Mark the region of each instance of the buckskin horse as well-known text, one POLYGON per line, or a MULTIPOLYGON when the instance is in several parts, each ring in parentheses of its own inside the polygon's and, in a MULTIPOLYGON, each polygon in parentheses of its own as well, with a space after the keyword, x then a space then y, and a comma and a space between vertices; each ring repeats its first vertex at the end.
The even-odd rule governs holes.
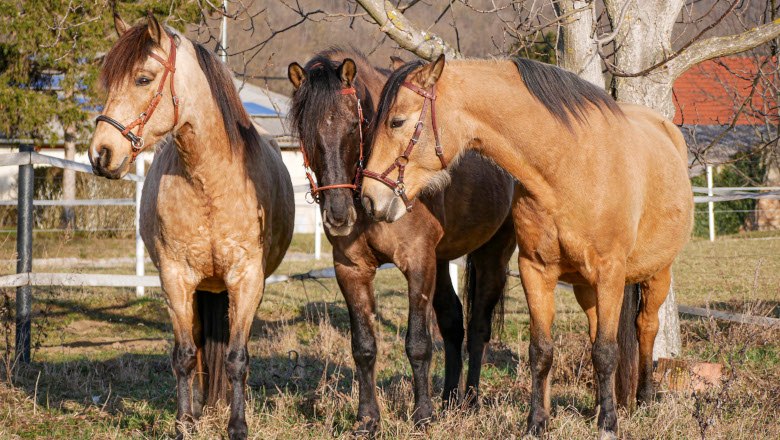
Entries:
POLYGON ((639 353, 637 396, 640 402, 652 398, 652 350, 658 327, 658 312, 671 284, 671 264, 688 239, 691 230, 693 202, 687 171, 687 148, 679 129, 654 111, 641 106, 617 103, 604 91, 559 68, 524 59, 502 60, 459 60, 446 63, 442 55, 434 63, 410 63, 393 73, 383 90, 375 122, 376 126, 362 189, 362 201, 368 212, 379 220, 402 221, 415 197, 430 185, 436 186, 448 176, 443 163, 452 163, 466 151, 475 150, 492 159, 517 179, 522 187, 514 196, 513 214, 519 248, 519 269, 531 317, 529 359, 532 377, 532 394, 527 433, 538 434, 545 429, 550 410, 549 373, 553 356, 551 328, 554 317, 554 289, 559 279, 573 284, 577 300, 588 316, 599 406, 598 425, 601 437, 617 435, 614 383, 618 346, 616 338, 625 284, 641 284, 641 302, 635 322, 639 353))
POLYGON ((117 15, 114 20, 120 38, 105 57, 99 81, 109 93, 103 115, 99 116, 88 154, 96 174, 115 179, 127 173, 131 163, 144 148, 155 144, 159 148, 145 181, 141 203, 141 234, 154 264, 158 268, 173 327, 175 342, 171 361, 177 384, 177 432, 188 430, 201 413, 204 405, 226 399, 231 407, 228 431, 231 439, 246 439, 245 386, 249 363, 247 343, 254 315, 263 295, 265 280, 279 265, 291 241, 294 221, 293 187, 277 146, 259 135, 244 109, 229 72, 209 50, 161 26, 151 14, 146 23, 129 28, 117 15), (227 400, 228 380, 232 394, 227 400))
POLYGON ((448 261, 468 253, 467 298, 471 305, 468 333, 469 366, 466 393, 470 402, 475 402, 485 344, 490 340, 492 314, 505 288, 507 263, 516 247, 510 209, 514 185, 513 179, 490 162, 474 154, 467 154, 452 173, 452 183, 442 192, 422 196, 414 211, 399 222, 392 224, 373 222, 356 200, 365 158, 371 153, 363 148, 370 142, 372 129, 367 123, 373 116, 386 76, 355 51, 333 49, 318 54, 303 67, 294 62, 288 67, 288 76, 295 89, 291 113, 292 126, 302 142, 301 149, 311 185, 311 196, 320 204, 327 236, 333 246, 333 255, 337 279, 349 310, 353 356, 357 369, 359 396, 357 432, 374 432, 380 417, 375 391, 374 368, 377 350, 373 325, 376 305, 373 282, 377 268, 381 263, 392 262, 402 271, 408 283, 409 309, 405 351, 412 366, 415 404, 413 418, 417 424, 431 418, 432 410, 428 378, 432 347, 428 318, 431 301, 444 342, 445 354, 445 377, 443 395, 445 405, 456 402, 462 366, 461 353, 464 335, 462 307, 453 289, 447 268, 448 261))

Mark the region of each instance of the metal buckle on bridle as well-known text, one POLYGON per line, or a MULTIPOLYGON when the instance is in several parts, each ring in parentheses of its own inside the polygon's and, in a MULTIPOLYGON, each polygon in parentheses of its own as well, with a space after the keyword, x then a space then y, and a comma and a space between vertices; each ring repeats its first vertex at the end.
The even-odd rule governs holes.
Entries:
POLYGON ((134 152, 139 152, 144 149, 145 144, 145 140, 142 138, 135 137, 137 138, 133 140, 131 140, 131 146, 134 152))
POLYGON ((406 196, 404 180, 404 172, 406 167, 409 162, 409 156, 419 140, 425 125, 424 121, 430 100, 431 123, 435 140, 435 152, 442 165, 442 169, 446 168, 443 151, 440 145, 438 129, 436 124, 435 107, 434 103, 436 98, 435 85, 431 87, 430 91, 422 89, 410 83, 404 82, 402 85, 424 98, 423 104, 419 118, 414 127, 414 132, 406 148, 384 172, 379 173, 364 169, 363 176, 379 181, 390 188, 396 196, 401 198, 406 206, 407 211, 411 211, 413 204, 413 200, 409 200, 406 196), (398 169, 398 176, 395 181, 389 179, 388 176, 394 169, 398 169))
POLYGON ((313 194, 312 191, 307 191, 304 197, 305 201, 309 204, 319 203, 319 197, 313 194))
POLYGON ((309 162, 305 147, 304 146, 302 140, 299 147, 303 157, 305 173, 310 185, 310 191, 306 193, 305 200, 310 204, 321 202, 320 195, 324 190, 337 189, 351 189, 356 200, 360 197, 359 196, 364 167, 363 144, 363 129, 362 125, 366 120, 363 116, 361 101, 353 86, 348 88, 343 88, 340 92, 341 95, 355 95, 357 102, 356 106, 359 120, 359 156, 353 182, 349 184, 334 184, 322 186, 318 186, 309 162))

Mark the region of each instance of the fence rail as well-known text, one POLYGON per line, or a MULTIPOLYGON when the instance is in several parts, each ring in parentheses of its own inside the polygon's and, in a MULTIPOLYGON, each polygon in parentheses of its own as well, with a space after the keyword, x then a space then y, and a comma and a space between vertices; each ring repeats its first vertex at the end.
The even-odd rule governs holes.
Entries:
MULTIPOLYGON (((20 145, 20 152, 0 155, 0 166, 19 166, 19 194, 17 200, 0 200, 0 206, 18 206, 17 233, 17 274, 0 276, 0 287, 17 287, 16 340, 17 354, 22 362, 29 362, 30 350, 31 287, 36 286, 96 287, 136 287, 138 294, 143 294, 144 287, 160 287, 160 277, 144 275, 144 249, 138 228, 141 189, 144 181, 142 161, 137 161, 135 174, 128 173, 122 179, 137 182, 135 199, 66 200, 33 200, 33 165, 47 165, 89 174, 93 174, 92 166, 85 164, 35 153, 30 145, 20 145), (136 206, 136 275, 45 273, 32 273, 32 206, 136 206)), ((707 188, 693 187, 693 194, 707 194, 707 196, 694 196, 695 203, 709 203, 710 227, 714 231, 713 202, 747 199, 769 199, 780 200, 780 187, 756 188, 713 188, 710 177, 707 188)), ((285 281, 336 277, 333 267, 292 275, 273 275, 266 280, 266 285, 285 281)), ((319 209, 313 205, 315 216, 315 258, 320 259, 322 222, 319 209)), ((450 266, 450 273, 457 287, 457 266, 453 262, 450 266)), ((309 191, 309 185, 294 185, 294 192, 300 193, 309 191)), ((394 265, 382 265, 379 269, 388 269, 394 265)), ((306 206, 297 203, 295 207, 306 206)), ((715 239, 712 231, 711 238, 715 239)))

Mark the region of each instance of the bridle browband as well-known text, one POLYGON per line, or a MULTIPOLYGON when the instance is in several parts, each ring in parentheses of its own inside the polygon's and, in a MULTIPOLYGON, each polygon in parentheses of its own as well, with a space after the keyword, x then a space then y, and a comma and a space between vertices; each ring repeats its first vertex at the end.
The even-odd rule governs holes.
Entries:
POLYGON ((178 111, 179 101, 174 89, 174 80, 176 57, 176 47, 174 35, 168 34, 171 44, 168 59, 165 60, 153 52, 150 56, 162 64, 165 69, 156 93, 150 102, 146 110, 139 115, 136 119, 126 126, 106 115, 101 114, 96 119, 96 124, 102 121, 107 123, 119 130, 124 137, 130 141, 132 150, 130 163, 133 163, 138 155, 145 147, 145 143, 142 137, 145 124, 148 122, 161 100, 166 79, 170 72, 170 86, 174 115, 174 128, 178 122, 178 111), (137 135, 130 130, 139 126, 137 135))
POLYGON ((314 177, 307 154, 302 141, 300 143, 300 148, 303 158, 303 162, 307 179, 310 185, 310 190, 307 194, 307 200, 311 203, 320 203, 319 193, 326 190, 345 188, 359 193, 364 167, 364 147, 363 128, 364 118, 360 99, 354 87, 347 87, 340 90, 340 95, 354 95, 357 99, 358 128, 359 136, 359 158, 357 163, 355 176, 352 183, 346 183, 318 186, 314 177))
POLYGON ((409 157, 417 143, 424 127, 424 121, 428 107, 430 104, 431 116, 431 121, 435 142, 435 152, 441 163, 442 169, 446 169, 447 165, 444 157, 439 135, 436 119, 435 105, 436 95, 435 84, 428 90, 423 89, 406 81, 401 84, 424 98, 423 104, 418 121, 415 126, 415 130, 404 152, 399 156, 395 160, 385 171, 380 174, 366 169, 362 171, 363 176, 377 180, 392 189, 396 196, 400 197, 403 201, 409 213, 413 206, 413 200, 409 200, 405 192, 404 177, 405 168, 409 161, 409 157), (387 177, 395 168, 398 168, 398 176, 395 181, 387 177))

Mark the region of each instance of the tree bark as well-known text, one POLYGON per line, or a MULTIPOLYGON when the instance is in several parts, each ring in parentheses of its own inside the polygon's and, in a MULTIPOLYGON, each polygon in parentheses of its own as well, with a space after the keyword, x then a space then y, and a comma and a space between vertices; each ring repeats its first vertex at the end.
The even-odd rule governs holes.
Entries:
POLYGON ((432 61, 443 53, 449 59, 461 58, 462 56, 459 52, 440 37, 417 27, 408 20, 390 1, 382 0, 356 0, 379 26, 381 30, 397 43, 400 47, 407 50, 424 59, 432 61))
POLYGON ((602 88, 606 85, 598 51, 599 45, 595 38, 595 28, 594 24, 595 10, 595 2, 580 0, 563 0, 555 4, 557 17, 561 17, 578 10, 580 12, 575 12, 565 21, 561 25, 558 44, 558 60, 560 66, 575 73, 580 77, 602 88))
MULTIPOLYGON (((62 190, 63 190, 62 199, 67 201, 76 199, 76 174, 75 170, 63 169, 62 190)), ((76 150, 76 142, 77 130, 74 125, 70 125, 64 128, 64 155, 66 160, 75 160, 76 150)), ((71 229, 75 228, 75 211, 73 207, 69 206, 63 207, 62 222, 64 229, 71 229)))

